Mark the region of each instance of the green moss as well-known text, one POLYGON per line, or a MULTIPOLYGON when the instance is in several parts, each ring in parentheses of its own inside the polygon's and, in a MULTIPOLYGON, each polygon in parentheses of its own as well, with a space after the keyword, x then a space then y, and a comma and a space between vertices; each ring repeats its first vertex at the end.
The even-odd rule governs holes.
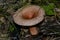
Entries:
POLYGON ((51 4, 41 6, 44 8, 44 9, 46 13, 46 15, 55 15, 55 14, 54 10, 55 6, 53 3, 49 3, 51 4))

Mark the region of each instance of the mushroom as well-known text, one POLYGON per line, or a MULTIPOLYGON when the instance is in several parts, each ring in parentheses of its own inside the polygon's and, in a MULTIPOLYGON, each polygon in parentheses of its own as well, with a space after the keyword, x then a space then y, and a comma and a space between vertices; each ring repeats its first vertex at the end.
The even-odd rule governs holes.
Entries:
POLYGON ((19 9, 15 12, 15 14, 13 15, 14 22, 19 25, 26 26, 30 27, 29 29, 30 30, 31 35, 35 35, 38 34, 38 30, 37 30, 37 27, 33 27, 35 25, 39 23, 44 19, 45 12, 44 11, 43 8, 40 8, 40 6, 37 6, 37 5, 29 5, 25 7, 23 9, 19 9), (31 27, 32 26, 32 27, 31 27))

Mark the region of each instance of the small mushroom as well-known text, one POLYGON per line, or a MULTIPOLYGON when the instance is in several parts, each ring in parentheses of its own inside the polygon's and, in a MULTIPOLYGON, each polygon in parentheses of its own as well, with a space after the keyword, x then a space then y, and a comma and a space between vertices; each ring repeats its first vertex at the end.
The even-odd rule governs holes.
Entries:
POLYGON ((35 25, 41 22, 44 18, 45 13, 42 7, 41 9, 40 6, 34 5, 28 5, 28 6, 22 9, 19 9, 18 12, 17 10, 13 16, 14 22, 19 25, 31 27, 32 28, 29 28, 31 35, 37 35, 38 33, 37 27, 32 27, 35 25))

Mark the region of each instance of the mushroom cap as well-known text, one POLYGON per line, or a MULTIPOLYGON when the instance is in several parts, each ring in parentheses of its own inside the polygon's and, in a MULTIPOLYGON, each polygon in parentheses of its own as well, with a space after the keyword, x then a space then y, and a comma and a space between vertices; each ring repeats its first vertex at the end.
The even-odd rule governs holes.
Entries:
POLYGON ((18 9, 13 16, 13 19, 16 24, 24 26, 32 26, 38 24, 40 22, 44 19, 45 12, 42 7, 41 9, 40 6, 34 5, 29 5, 27 6, 22 9, 18 9), (21 16, 25 13, 29 13, 31 11, 32 13, 36 13, 39 14, 35 17, 31 19, 25 19, 21 16))

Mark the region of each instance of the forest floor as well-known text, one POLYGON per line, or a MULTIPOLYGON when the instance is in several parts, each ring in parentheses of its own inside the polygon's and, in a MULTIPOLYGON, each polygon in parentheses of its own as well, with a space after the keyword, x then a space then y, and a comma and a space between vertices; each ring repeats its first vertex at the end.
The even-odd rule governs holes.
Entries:
POLYGON ((46 0, 39 0, 35 1, 37 0, 33 1, 29 1, 25 0, 26 1, 20 0, 0 0, 0 40, 60 40, 60 1, 58 0, 48 0, 50 1, 46 0), (42 9, 43 7, 46 13, 45 18, 42 22, 37 25, 39 29, 39 33, 36 37, 32 37, 28 32, 28 29, 20 30, 23 28, 20 28, 20 26, 14 23, 12 16, 14 12, 15 12, 20 8, 28 4, 29 4, 29 3, 34 5, 38 5, 42 7, 42 9))

